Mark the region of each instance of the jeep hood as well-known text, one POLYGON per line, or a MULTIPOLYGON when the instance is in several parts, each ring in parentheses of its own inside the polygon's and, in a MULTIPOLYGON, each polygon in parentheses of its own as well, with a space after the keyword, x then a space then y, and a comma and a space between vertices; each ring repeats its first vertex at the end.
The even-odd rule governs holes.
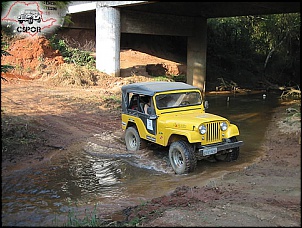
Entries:
POLYGON ((208 122, 217 121, 228 121, 226 118, 216 115, 208 113, 198 113, 194 112, 194 113, 172 113, 163 117, 164 121, 168 124, 165 125, 168 127, 175 128, 180 128, 193 129, 193 125, 194 126, 198 127, 200 124, 208 122))

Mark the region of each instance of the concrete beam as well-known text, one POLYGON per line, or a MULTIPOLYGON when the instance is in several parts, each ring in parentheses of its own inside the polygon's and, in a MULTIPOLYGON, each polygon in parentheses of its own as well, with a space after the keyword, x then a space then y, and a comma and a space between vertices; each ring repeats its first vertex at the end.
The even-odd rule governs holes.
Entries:
POLYGON ((96 1, 90 1, 92 2, 86 1, 78 1, 80 2, 75 1, 77 2, 72 2, 68 7, 68 12, 66 12, 70 14, 77 13, 86 11, 95 10, 96 8, 96 1))
POLYGON ((96 6, 96 68, 99 70, 112 76, 120 76, 120 10, 117 8, 100 6, 98 3, 96 6))
POLYGON ((149 1, 99 1, 99 5, 102 6, 116 7, 118 6, 123 7, 121 6, 126 6, 133 5, 131 6, 142 4, 147 4, 151 2, 149 1))
POLYGON ((125 10, 121 10, 121 32, 124 33, 148 34, 151 35, 160 35, 181 36, 192 36, 194 20, 192 17, 188 17, 169 15, 141 12, 125 10))
POLYGON ((194 35, 188 37, 187 50, 187 83, 196 86, 201 89, 205 92, 206 75, 206 61, 207 39, 207 18, 197 18, 196 16, 194 23, 194 35))
POLYGON ((71 13, 76 13, 94 10, 96 10, 96 4, 97 4, 102 7, 106 7, 104 6, 111 7, 116 7, 121 6, 119 7, 132 5, 145 4, 150 3, 150 1, 73 1, 69 4, 67 13, 73 14, 71 13))

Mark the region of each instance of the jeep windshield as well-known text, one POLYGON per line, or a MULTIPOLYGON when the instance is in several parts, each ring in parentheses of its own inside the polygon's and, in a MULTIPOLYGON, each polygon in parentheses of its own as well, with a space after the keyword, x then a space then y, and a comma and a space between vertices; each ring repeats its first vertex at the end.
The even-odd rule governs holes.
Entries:
POLYGON ((191 92, 184 92, 176 93, 162 94, 156 95, 155 99, 157 108, 161 110, 162 109, 173 108, 190 106, 195 105, 200 105, 202 101, 200 92, 193 91, 191 92))

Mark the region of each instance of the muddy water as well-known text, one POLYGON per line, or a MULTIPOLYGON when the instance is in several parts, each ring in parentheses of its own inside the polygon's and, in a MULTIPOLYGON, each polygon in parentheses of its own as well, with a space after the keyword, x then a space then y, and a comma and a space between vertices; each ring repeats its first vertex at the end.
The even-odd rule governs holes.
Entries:
POLYGON ((264 100, 261 93, 253 95, 207 95, 206 99, 210 102, 208 112, 226 117, 239 127, 240 133, 239 140, 243 140, 245 144, 241 147, 239 159, 233 163, 213 162, 205 160, 198 162, 197 168, 194 172, 187 175, 175 175, 170 167, 167 154, 168 149, 150 145, 148 148, 137 153, 130 153, 126 151, 122 138, 122 132, 99 132, 92 137, 82 142, 78 142, 66 150, 57 151, 39 167, 30 168, 16 172, 10 177, 2 178, 2 226, 61 226, 67 221, 68 213, 74 212, 77 216, 84 216, 86 212, 105 215, 109 212, 140 203, 144 201, 173 191, 177 186, 186 185, 192 186, 215 185, 215 178, 221 178, 224 173, 242 169, 260 156, 260 146, 273 109, 280 104, 276 95, 270 94, 264 100))

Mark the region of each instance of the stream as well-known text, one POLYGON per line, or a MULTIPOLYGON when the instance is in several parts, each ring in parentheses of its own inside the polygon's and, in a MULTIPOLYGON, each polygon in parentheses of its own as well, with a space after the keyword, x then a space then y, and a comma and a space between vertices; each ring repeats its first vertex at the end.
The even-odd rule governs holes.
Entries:
POLYGON ((65 150, 59 151, 47 161, 41 165, 14 172, 10 177, 2 177, 2 226, 60 226, 67 221, 68 213, 73 212, 79 216, 95 210, 99 215, 105 215, 129 206, 140 204, 155 197, 170 193, 177 187, 183 185, 194 186, 215 185, 215 179, 220 178, 226 173, 243 169, 250 164, 261 155, 261 146, 273 109, 280 104, 277 94, 267 94, 265 100, 260 93, 248 95, 205 95, 210 104, 207 112, 226 117, 239 128, 240 134, 237 140, 243 140, 244 144, 240 149, 240 154, 237 161, 228 163, 222 162, 213 162, 206 160, 198 161, 196 171, 186 175, 175 175, 169 163, 167 149, 152 145, 136 153, 129 153, 126 149, 125 145, 121 138, 121 130, 117 132, 102 132, 82 142, 78 142, 65 150))

